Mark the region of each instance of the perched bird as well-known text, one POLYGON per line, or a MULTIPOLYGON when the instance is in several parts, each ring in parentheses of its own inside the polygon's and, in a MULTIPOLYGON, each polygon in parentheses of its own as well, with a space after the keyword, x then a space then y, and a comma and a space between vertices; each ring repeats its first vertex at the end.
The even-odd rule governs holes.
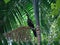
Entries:
POLYGON ((35 28, 34 30, 34 25, 32 21, 27 14, 27 22, 28 26, 32 29, 34 36, 37 37, 37 34, 35 28))

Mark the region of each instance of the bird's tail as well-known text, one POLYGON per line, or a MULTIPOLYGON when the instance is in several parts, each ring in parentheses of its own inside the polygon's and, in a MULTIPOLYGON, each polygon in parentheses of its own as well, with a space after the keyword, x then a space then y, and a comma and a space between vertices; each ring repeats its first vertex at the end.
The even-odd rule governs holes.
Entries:
POLYGON ((32 29, 34 36, 37 37, 36 29, 32 29))

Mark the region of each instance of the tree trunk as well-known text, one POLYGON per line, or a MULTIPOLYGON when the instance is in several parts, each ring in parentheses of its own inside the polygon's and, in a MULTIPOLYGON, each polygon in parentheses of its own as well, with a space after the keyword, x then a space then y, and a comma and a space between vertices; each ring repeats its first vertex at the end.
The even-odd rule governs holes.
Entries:
POLYGON ((39 17, 39 9, 38 4, 39 0, 33 0, 33 4, 35 16, 36 22, 36 29, 38 42, 38 45, 40 45, 41 37, 40 28, 39 17))

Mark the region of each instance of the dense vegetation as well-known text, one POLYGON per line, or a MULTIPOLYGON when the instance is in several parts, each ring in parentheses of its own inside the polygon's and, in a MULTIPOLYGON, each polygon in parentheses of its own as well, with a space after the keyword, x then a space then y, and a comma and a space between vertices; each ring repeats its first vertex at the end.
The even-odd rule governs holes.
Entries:
MULTIPOLYGON (((1 0, 0 3, 0 27, 1 31, 0 29, 0 34, 2 34, 4 30, 4 33, 6 33, 15 29, 22 26, 27 26, 27 18, 26 13, 28 13, 30 18, 30 20, 31 18, 34 24, 35 27, 36 25, 34 14, 33 5, 33 1, 31 0, 1 0)), ((60 0, 39 0, 39 18, 40 16, 39 20, 40 18, 40 23, 41 37, 41 45, 60 45, 60 0)), ((4 37, 5 36, 0 35, 0 38, 1 36, 0 41, 0 45, 3 45, 5 42, 5 45, 9 45, 7 43, 7 41, 4 37), (2 40, 1 42, 1 38, 3 38, 3 42, 2 40)), ((20 44, 23 45, 21 44, 26 45, 26 43, 30 43, 30 45, 32 45, 32 42, 34 41, 29 42, 31 41, 26 42, 25 44, 24 40, 22 44, 22 41, 20 41, 20 44)), ((31 30, 29 34, 31 34, 32 40, 35 40, 33 38, 34 36, 31 30)), ((13 41, 12 45, 13 43, 13 45, 17 45, 17 42, 13 41)), ((34 42, 37 43, 37 41, 34 42)))

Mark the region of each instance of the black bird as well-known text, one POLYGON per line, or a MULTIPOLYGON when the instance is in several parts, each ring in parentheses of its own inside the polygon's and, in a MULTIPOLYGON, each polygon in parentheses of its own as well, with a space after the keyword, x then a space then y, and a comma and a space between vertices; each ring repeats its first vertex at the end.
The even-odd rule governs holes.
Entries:
POLYGON ((35 37, 37 37, 37 34, 35 28, 34 30, 34 25, 32 21, 27 14, 27 23, 30 28, 31 28, 33 32, 35 37))

